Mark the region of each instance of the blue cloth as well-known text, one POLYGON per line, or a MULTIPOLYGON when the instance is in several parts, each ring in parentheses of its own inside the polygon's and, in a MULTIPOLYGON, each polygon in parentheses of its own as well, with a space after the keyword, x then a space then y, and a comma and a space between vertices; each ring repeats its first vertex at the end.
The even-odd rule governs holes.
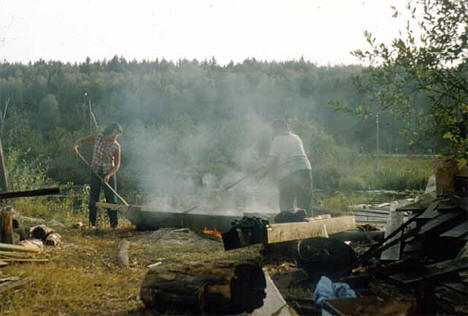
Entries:
POLYGON ((325 276, 322 276, 317 284, 313 295, 313 299, 315 303, 321 306, 324 300, 329 300, 346 297, 352 298, 357 297, 355 292, 347 283, 343 283, 339 282, 333 283, 330 279, 325 276))

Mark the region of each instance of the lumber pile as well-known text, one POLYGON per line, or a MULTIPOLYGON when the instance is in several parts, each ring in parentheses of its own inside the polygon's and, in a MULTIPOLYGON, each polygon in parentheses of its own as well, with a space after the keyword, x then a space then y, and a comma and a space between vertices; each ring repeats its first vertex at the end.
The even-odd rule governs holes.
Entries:
POLYGON ((407 221, 403 221, 397 225, 387 225, 387 229, 393 226, 382 241, 374 244, 358 258, 361 264, 353 277, 358 278, 368 277, 395 286, 398 291, 414 297, 414 313, 468 314, 468 184, 467 178, 460 177, 456 182, 462 185, 455 185, 455 189, 452 193, 437 197, 433 195, 424 195, 415 203, 395 208, 391 210, 395 218, 404 211, 410 214, 407 221), (380 257, 380 261, 375 260, 380 257))
POLYGON ((55 246, 61 244, 61 236, 53 229, 43 224, 28 227, 27 223, 37 223, 42 221, 40 219, 26 218, 17 214, 13 208, 9 207, 5 207, 0 212, 0 266, 5 266, 9 264, 21 262, 47 262, 48 259, 35 257, 43 252, 44 245, 55 246))

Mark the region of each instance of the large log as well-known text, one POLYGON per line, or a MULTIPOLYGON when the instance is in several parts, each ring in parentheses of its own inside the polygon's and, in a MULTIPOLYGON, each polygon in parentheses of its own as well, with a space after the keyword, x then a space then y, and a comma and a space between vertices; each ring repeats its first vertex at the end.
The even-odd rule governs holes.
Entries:
POLYGON ((40 224, 42 225, 38 225, 31 228, 30 231, 32 238, 40 239, 41 240, 45 240, 48 235, 55 232, 54 229, 51 228, 46 226, 47 225, 40 224))
POLYGON ((149 270, 142 283, 140 295, 145 305, 158 313, 193 314, 207 313, 214 314, 235 314, 247 312, 251 312, 256 308, 262 306, 265 295, 266 282, 263 270, 257 260, 247 259, 242 261, 233 259, 182 264, 182 263, 158 265, 149 270))

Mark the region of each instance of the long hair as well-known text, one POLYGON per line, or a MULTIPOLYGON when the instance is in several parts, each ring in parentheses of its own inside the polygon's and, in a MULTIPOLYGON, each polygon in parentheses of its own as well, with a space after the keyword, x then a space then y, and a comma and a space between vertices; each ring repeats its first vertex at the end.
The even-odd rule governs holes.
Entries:
POLYGON ((110 135, 112 132, 116 131, 120 133, 121 134, 123 133, 123 129, 121 125, 117 123, 112 123, 105 128, 103 132, 103 135, 106 136, 110 135))

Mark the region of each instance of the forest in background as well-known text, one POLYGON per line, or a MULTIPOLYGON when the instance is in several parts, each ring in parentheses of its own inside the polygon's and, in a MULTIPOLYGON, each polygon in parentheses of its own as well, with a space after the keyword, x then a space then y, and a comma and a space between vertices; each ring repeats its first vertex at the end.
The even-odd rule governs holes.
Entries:
MULTIPOLYGON (((373 185, 361 169, 361 174, 351 173, 350 168, 357 170, 356 164, 364 164, 373 170, 376 150, 376 120, 374 114, 363 118, 335 110, 332 100, 343 100, 357 107, 365 98, 355 85, 358 76, 362 75, 362 66, 347 66, 319 67, 303 60, 286 62, 264 62, 251 59, 238 64, 218 65, 215 59, 200 62, 184 60, 173 62, 162 60, 136 62, 115 56, 112 60, 93 62, 89 59, 79 64, 40 61, 26 65, 4 62, 0 64, 0 105, 3 111, 1 124, 3 147, 10 160, 46 168, 48 177, 60 183, 87 183, 89 172, 72 153, 72 144, 78 138, 95 132, 91 123, 88 109, 90 102, 101 130, 109 123, 116 121, 122 124, 125 132, 121 138, 123 160, 119 180, 124 190, 157 192, 162 194, 176 190, 191 190, 194 185, 203 184, 203 176, 207 174, 224 183, 261 166, 266 158, 271 137, 268 123, 277 118, 287 119, 294 131, 301 136, 314 168, 315 187, 327 189, 365 189, 374 188, 401 189, 421 186, 423 182, 419 177, 415 183, 385 184, 373 185)), ((443 141, 431 135, 416 145, 410 146, 400 132, 403 123, 395 120, 390 111, 379 113, 380 152, 386 154, 431 154, 437 151, 443 141)), ((394 161, 380 167, 391 169, 394 161)), ((90 159, 90 147, 86 154, 90 159)))

